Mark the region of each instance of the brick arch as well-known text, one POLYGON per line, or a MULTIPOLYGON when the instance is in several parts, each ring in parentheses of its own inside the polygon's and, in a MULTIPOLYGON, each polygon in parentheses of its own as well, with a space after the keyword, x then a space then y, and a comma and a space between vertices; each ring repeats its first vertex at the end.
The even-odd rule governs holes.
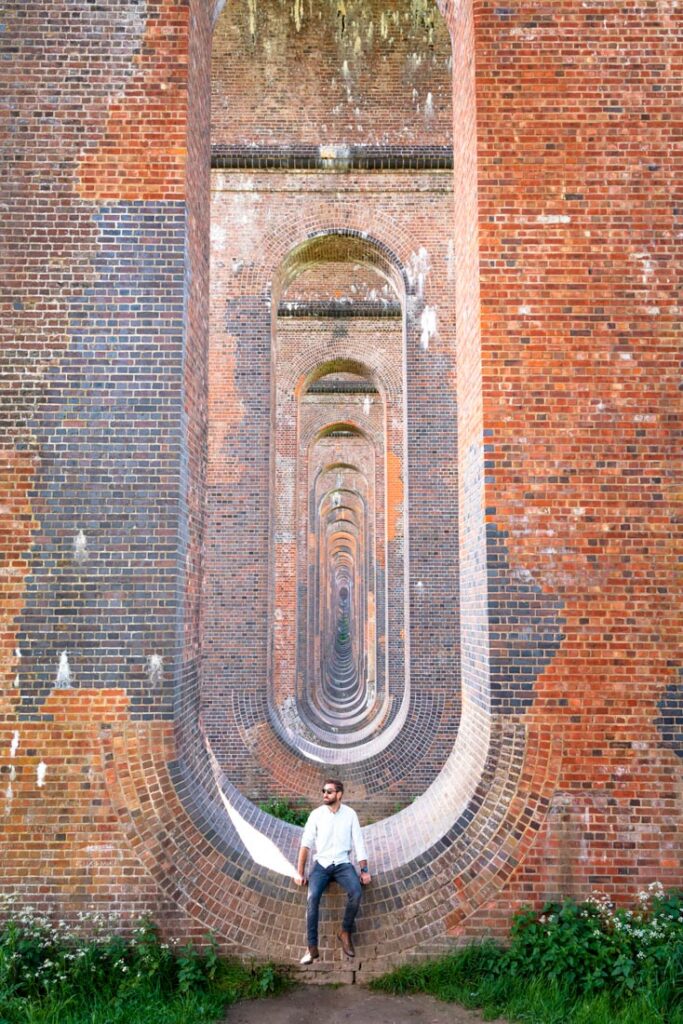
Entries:
POLYGON ((405 231, 397 227, 389 215, 381 213, 369 230, 362 211, 356 213, 340 202, 332 200, 323 214, 308 215, 303 230, 300 214, 292 214, 270 232, 264 234, 261 247, 262 261, 257 265, 248 267, 240 274, 239 289, 241 294, 261 297, 275 303, 280 293, 289 283, 286 276, 296 264, 297 256, 304 254, 309 247, 330 238, 344 238, 358 240, 359 246, 365 246, 381 260, 386 273, 393 276, 401 302, 406 295, 414 294, 415 287, 408 272, 415 243, 405 231))
MULTIPOLYGON (((629 160, 638 168, 645 143, 665 157, 668 139, 666 84, 656 63, 643 67, 643 50, 666 53, 672 19, 638 4, 598 25, 569 2, 531 25, 528 10, 455 0, 438 4, 452 34, 455 152, 452 276, 457 310, 459 511, 462 660, 467 722, 453 767, 471 778, 466 804, 433 808, 444 834, 437 844, 416 855, 402 813, 384 821, 381 832, 402 854, 376 879, 361 932, 364 967, 436 949, 466 923, 470 934, 502 933, 517 902, 604 884, 624 900, 656 870, 666 884, 680 885, 680 829, 676 835, 671 784, 680 765, 673 624, 651 576, 667 574, 671 532, 665 484, 648 494, 650 476, 670 464, 671 323, 668 164, 658 159, 628 184, 620 176, 629 160), (617 84, 619 107, 601 107, 598 136, 581 133, 586 99, 616 85, 609 66, 590 58, 616 47, 639 73, 617 84), (611 383, 618 356, 624 356, 620 400, 595 403, 595 390, 611 383), (596 442, 613 463, 599 495, 594 487, 596 442), (542 84, 563 74, 562 105, 549 104, 542 84), (539 413, 524 452, 531 387, 539 413), (641 281, 632 259, 653 249, 641 281), (646 129, 635 122, 644 102, 652 112, 646 129), (553 476, 560 463, 571 466, 571 481, 553 476), (605 167, 613 180, 605 200, 605 167)), ((233 948, 289 959, 301 940, 301 896, 281 874, 251 857, 236 822, 260 822, 212 758, 198 697, 198 580, 205 429, 204 354, 209 179, 208 76, 212 0, 155 0, 87 14, 87 3, 58 1, 52 34, 43 33, 39 12, 20 19, 15 65, 21 69, 22 160, 13 160, 17 194, 38 199, 13 205, 9 247, 19 256, 14 287, 17 350, 7 352, 12 376, 29 386, 12 389, 8 485, 16 539, 11 544, 3 648, 5 729, 13 757, 3 864, 5 885, 41 909, 75 914, 84 900, 154 915, 185 940, 212 928, 233 948), (54 688, 62 636, 68 640, 73 689, 54 688), (32 117, 31 96, 61 96, 48 117, 32 117), (89 561, 71 561, 71 539, 83 525, 89 561)), ((317 772, 291 752, 278 763, 280 740, 240 720, 239 727, 296 790, 314 789, 317 772)), ((267 278, 228 316, 270 319, 267 278)), ((228 358, 223 365, 228 407, 218 440, 228 445, 246 411, 230 399, 228 358)), ((434 344, 420 364, 427 383, 444 352, 434 344)), ((277 843, 287 854, 296 848, 297 833, 283 825, 277 843)), ((433 791, 421 802, 419 826, 431 816, 433 791)), ((451 364, 438 377, 445 388, 456 378, 451 364)), ((296 221, 292 238, 316 227, 296 221)), ((389 783, 396 765, 379 767, 389 783)))
MULTIPOLYGON (((260 263, 253 263, 240 274, 239 293, 248 302, 271 303, 270 320, 275 321, 278 294, 312 261, 326 255, 326 247, 345 244, 356 259, 367 259, 380 266, 387 276, 391 275, 405 303, 410 299, 408 330, 414 334, 420 311, 429 295, 429 281, 419 290, 407 269, 413 255, 414 241, 407 233, 403 233, 388 214, 380 213, 369 226, 366 216, 361 224, 360 214, 333 199, 325 203, 322 211, 306 217, 302 228, 300 213, 283 220, 263 238, 260 263), (392 237, 391 246, 383 240, 392 237)), ((433 783, 427 798, 429 830, 410 826, 408 830, 416 839, 416 845, 407 850, 404 842, 399 858, 417 856, 440 839, 444 824, 458 800, 464 808, 477 784, 487 756, 489 731, 481 700, 465 702, 465 713, 458 736, 458 746, 454 758, 457 764, 466 759, 472 772, 457 771, 459 782, 454 788, 453 773, 446 769, 449 811, 438 810, 443 799, 437 778, 433 783)), ((274 773, 294 780, 311 773, 298 763, 300 751, 290 747, 287 737, 277 730, 268 737, 261 727, 258 737, 260 759, 271 766, 274 773)), ((299 356, 292 375, 292 391, 317 360, 314 352, 299 356)), ((388 750, 379 769, 381 777, 388 780, 398 768, 401 753, 388 750)), ((248 740, 248 723, 259 717, 244 707, 244 741, 248 740)), ((428 737, 414 735, 413 748, 418 750, 428 737)), ((423 809, 418 803, 409 814, 418 822, 423 809)), ((368 756, 376 756, 381 753, 376 744, 368 747, 368 756)), ((396 850, 388 855, 387 864, 395 864, 396 850)), ((387 366, 386 380, 392 381, 394 369, 387 366)), ((386 826, 379 826, 378 843, 382 846, 382 830, 386 826)), ((268 822, 262 822, 261 827, 269 828, 268 822)), ((399 393, 389 385, 389 392, 399 393)), ((430 710, 425 721, 435 713, 430 710)))
MULTIPOLYGON (((408 634, 405 608, 406 560, 393 534, 389 536, 386 528, 393 515, 378 511, 381 524, 373 534, 376 547, 374 564, 381 576, 381 612, 386 615, 385 648, 381 653, 379 640, 371 645, 379 666, 373 729, 367 721, 342 747, 333 738, 331 728, 306 729, 312 715, 299 708, 299 695, 311 695, 309 673, 313 642, 301 624, 301 606, 310 616, 314 601, 309 584, 311 567, 306 560, 308 544, 301 544, 306 468, 310 452, 305 443, 309 429, 301 414, 311 409, 302 404, 307 378, 322 375, 331 365, 364 375, 370 374, 386 382, 383 400, 387 422, 401 423, 399 427, 374 431, 373 447, 381 507, 387 495, 387 446, 405 469, 405 419, 402 401, 403 332, 393 338, 392 355, 369 352, 352 334, 336 340, 327 333, 305 332, 297 346, 279 343, 290 323, 276 316, 281 293, 312 268, 330 263, 371 266, 392 283, 395 294, 402 299, 409 285, 408 275, 392 248, 367 230, 347 225, 329 227, 322 225, 291 245, 272 275, 272 308, 271 379, 274 458, 271 473, 271 570, 278 615, 274 614, 269 632, 272 643, 268 674, 268 714, 275 733, 288 748, 298 751, 302 759, 353 769, 366 793, 372 792, 364 779, 372 770, 372 760, 390 745, 397 745, 411 705, 406 645, 397 638, 408 634), (296 479, 291 486, 277 489, 276 466, 281 464, 295 451, 296 479), (389 601, 385 584, 391 570, 397 596, 389 601), (296 661, 288 656, 288 651, 296 651, 296 661)), ((407 509, 392 511, 395 518, 401 517, 400 536, 406 536, 407 509)), ((424 709, 417 709, 415 718, 424 718, 424 709)), ((326 417, 327 405, 318 409, 326 417)), ((376 616, 384 624, 384 614, 376 616)))
MULTIPOLYGON (((527 850, 542 819, 558 769, 562 741, 549 730, 490 715, 484 676, 477 670, 465 682, 463 718, 451 756, 437 779, 410 808, 367 829, 368 843, 383 878, 371 894, 370 913, 378 924, 378 965, 411 950, 425 951, 438 945, 446 935, 503 885, 527 850), (391 939, 385 931, 391 908, 399 907, 403 925, 391 939)), ((218 931, 246 950, 286 957, 300 924, 288 920, 276 938, 269 932, 261 942, 262 922, 295 902, 287 878, 252 860, 232 819, 225 816, 226 800, 285 855, 292 855, 299 837, 295 830, 269 819, 242 797, 218 766, 204 729, 176 730, 177 748, 167 733, 158 784, 175 813, 161 813, 166 842, 160 842, 157 816, 129 819, 126 802, 112 790, 116 804, 142 855, 164 889, 176 891, 190 913, 207 921, 218 931), (240 906, 240 921, 227 927, 224 906, 240 906), (175 860, 163 852, 170 848, 179 854, 175 860)), ((330 201, 323 216, 292 217, 263 238, 263 261, 240 274, 239 292, 265 321, 276 315, 270 304, 278 294, 277 270, 292 249, 292 237, 301 242, 330 233, 349 233, 382 245, 381 239, 391 237, 396 266, 408 267, 412 251, 411 239, 381 214, 371 229, 341 203, 330 201)), ((110 751, 134 791, 144 800, 149 780, 139 766, 148 763, 150 751, 160 742, 153 729, 142 726, 120 737, 110 751), (124 768, 120 758, 129 758, 130 770, 124 768)), ((283 738, 273 734, 259 738, 261 753, 303 789, 316 771, 301 763, 296 749, 282 760, 283 738)), ((473 536, 473 588, 482 583, 483 511, 472 506, 477 536, 473 536)), ((452 27, 457 17, 467 22, 469 4, 439 3, 438 7, 452 27)), ((473 623, 480 645, 486 634, 480 591, 473 623)), ((476 352, 477 325, 468 321, 465 344, 476 352)), ((477 477, 478 465, 469 455, 463 458, 463 471, 477 477)), ((476 379, 464 379, 463 390, 476 398, 476 379)), ((404 296, 414 296, 413 284, 403 269, 404 296)))
POLYGON ((314 383, 330 373, 338 371, 352 373, 371 381, 377 386, 379 390, 385 387, 384 383, 371 368, 361 361, 351 360, 341 360, 342 365, 336 365, 329 361, 322 363, 316 362, 309 372, 303 374, 299 382, 295 387, 297 393, 304 392, 314 383))
MULTIPOLYGON (((244 953, 287 961, 300 944, 302 904, 289 878, 257 863, 244 843, 245 825, 262 829, 264 816, 242 797, 207 759, 208 773, 202 781, 179 760, 172 727, 162 722, 117 724, 103 732, 103 757, 110 767, 106 777, 111 803, 129 840, 163 893, 190 916, 244 953), (214 793, 204 787, 209 774, 213 776, 214 793), (234 809, 234 818, 225 813, 227 803, 234 809), (233 824, 239 814, 240 828, 233 824)), ((539 726, 525 730, 514 724, 498 722, 482 776, 466 808, 448 816, 452 823, 432 847, 392 868, 375 859, 379 870, 365 900, 361 950, 373 949, 368 973, 379 973, 411 952, 426 955, 442 948, 472 914, 503 887, 529 851, 546 814, 559 772, 562 756, 562 733, 539 726)), ((407 839, 414 819, 411 808, 386 822, 381 842, 407 839)), ((270 834, 294 865, 300 830, 279 822, 270 834)), ((366 830, 371 856, 376 856, 377 825, 366 830)), ((431 807, 422 803, 422 813, 430 813, 431 807)))
MULTIPOLYGON (((403 262, 395 249, 368 230, 349 226, 339 227, 321 227, 316 230, 309 231, 305 238, 290 248, 278 267, 273 295, 274 301, 300 275, 311 267, 324 262, 352 262, 366 263, 376 269, 392 283, 399 301, 403 301, 405 294, 411 291, 411 283, 403 262)), ((383 229, 388 232, 388 224, 382 224, 383 229)))

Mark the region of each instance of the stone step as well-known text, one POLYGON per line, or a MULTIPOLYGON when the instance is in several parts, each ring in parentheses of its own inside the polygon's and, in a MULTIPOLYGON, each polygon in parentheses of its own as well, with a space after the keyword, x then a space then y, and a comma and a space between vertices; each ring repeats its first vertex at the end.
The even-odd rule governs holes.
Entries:
POLYGON ((347 960, 345 964, 334 964, 330 962, 317 962, 311 965, 288 968, 287 973, 297 983, 309 985, 325 985, 354 984, 360 980, 359 973, 362 966, 359 962, 354 968, 355 961, 347 960))

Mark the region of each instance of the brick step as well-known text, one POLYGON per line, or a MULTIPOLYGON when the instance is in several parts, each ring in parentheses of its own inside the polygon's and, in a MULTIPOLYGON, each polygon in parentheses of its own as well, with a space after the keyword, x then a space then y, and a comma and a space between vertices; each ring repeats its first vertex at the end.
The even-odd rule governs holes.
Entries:
POLYGON ((362 904, 357 920, 357 931, 353 934, 357 955, 350 959, 344 954, 337 934, 340 928, 346 896, 336 885, 332 885, 323 896, 319 922, 319 944, 320 958, 309 965, 302 966, 297 962, 306 951, 305 928, 305 897, 296 909, 290 906, 285 913, 290 922, 290 931, 295 934, 300 929, 301 945, 290 949, 290 958, 285 968, 290 977, 300 983, 316 985, 335 984, 353 984, 365 977, 364 963, 372 976, 372 960, 381 960, 381 953, 372 942, 368 943, 367 929, 363 930, 363 908, 362 904))
POLYGON ((344 958, 344 962, 317 961, 313 964, 305 966, 298 965, 286 968, 288 976, 298 983, 310 985, 353 984, 361 980, 360 975, 362 971, 362 962, 357 958, 350 960, 344 958))

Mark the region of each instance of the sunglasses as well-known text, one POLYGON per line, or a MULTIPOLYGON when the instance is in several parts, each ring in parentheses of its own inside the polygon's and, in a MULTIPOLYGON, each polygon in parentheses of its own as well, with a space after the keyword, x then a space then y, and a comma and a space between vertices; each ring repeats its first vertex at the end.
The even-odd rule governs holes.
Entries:
POLYGON ((321 792, 325 795, 333 795, 337 793, 337 790, 332 788, 323 788, 321 792))

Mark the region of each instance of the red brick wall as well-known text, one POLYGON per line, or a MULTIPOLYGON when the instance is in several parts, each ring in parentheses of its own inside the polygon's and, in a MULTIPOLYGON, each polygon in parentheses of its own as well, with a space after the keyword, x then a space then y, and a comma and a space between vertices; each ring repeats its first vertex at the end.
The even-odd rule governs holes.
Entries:
POLYGON ((215 144, 268 145, 314 144, 443 145, 451 142, 451 55, 447 27, 434 6, 424 3, 388 5, 378 1, 346 0, 343 17, 329 0, 315 0, 310 4, 255 3, 253 19, 248 4, 228 4, 217 23, 212 52, 212 138, 215 144))
MULTIPOLYGON (((498 921, 516 901, 537 893, 587 892, 597 885, 618 896, 655 877, 680 885, 681 662, 676 652, 681 607, 672 573, 675 529, 673 515, 680 406, 674 390, 678 331, 675 302, 672 112, 680 102, 680 85, 670 71, 676 49, 672 6, 630 3, 619 8, 530 3, 504 11, 486 3, 474 5, 481 317, 487 520, 503 538, 513 572, 532 575, 543 590, 561 598, 564 639, 552 664, 539 681, 530 721, 549 725, 563 737, 563 762, 544 829, 503 899, 490 903, 487 913, 498 921)), ((458 306, 466 310, 475 297, 465 286, 458 306)), ((474 157, 473 143, 461 151, 463 164, 474 157)), ((461 210, 472 206, 463 192, 461 210)))

